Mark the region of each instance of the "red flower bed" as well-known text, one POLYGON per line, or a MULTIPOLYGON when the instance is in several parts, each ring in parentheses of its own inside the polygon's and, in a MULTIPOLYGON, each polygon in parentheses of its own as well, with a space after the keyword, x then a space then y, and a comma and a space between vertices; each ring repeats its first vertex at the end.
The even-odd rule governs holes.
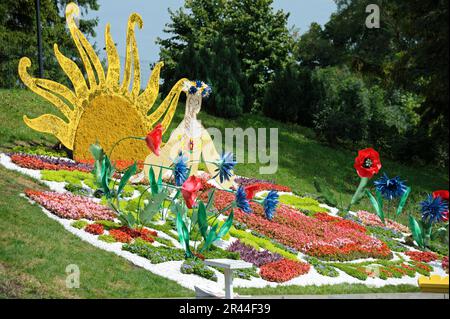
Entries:
POLYGON ((95 235, 99 235, 103 234, 104 230, 103 226, 100 224, 90 224, 86 226, 84 230, 87 232, 88 232, 95 235))
POLYGON ((109 235, 111 235, 116 241, 124 243, 129 243, 132 241, 132 237, 128 234, 118 229, 112 229, 110 230, 109 231, 109 235))
POLYGON ((18 154, 12 154, 10 158, 12 162, 21 167, 30 169, 39 170, 64 170, 73 171, 75 170, 85 172, 89 172, 93 169, 92 165, 85 164, 72 161, 64 159, 52 158, 38 155, 18 154))
POLYGON ((443 257, 442 262, 442 266, 443 270, 447 272, 448 274, 449 270, 449 258, 450 257, 447 256, 443 257))
POLYGON ((83 218, 91 220, 113 220, 115 215, 114 212, 105 206, 96 203, 87 197, 80 196, 67 193, 61 193, 45 191, 45 192, 30 190, 26 190, 25 193, 29 198, 35 201, 57 216, 67 219, 81 219, 83 218))
MULTIPOLYGON (((286 205, 281 204, 277 209, 274 219, 270 221, 265 218, 263 210, 261 206, 255 203, 251 203, 253 214, 245 214, 239 209, 235 209, 235 220, 245 224, 251 229, 256 231, 285 245, 296 249, 306 254, 331 260, 348 260, 371 257, 376 258, 390 258, 392 254, 387 245, 378 239, 372 237, 364 233, 361 228, 345 222, 336 225, 336 220, 324 221, 298 213, 296 210, 286 205)), ((215 207, 220 210, 226 207, 233 199, 233 194, 223 191, 217 191, 215 198, 215 207)), ((203 195, 201 200, 206 200, 207 196, 203 195)))
POLYGON ((118 229, 119 230, 128 235, 132 238, 140 238, 144 240, 152 243, 155 241, 152 237, 158 237, 157 232, 149 230, 144 228, 140 229, 132 229, 125 226, 123 226, 118 229))
POLYGON ((301 275, 308 273, 310 269, 310 265, 305 263, 295 261, 286 259, 283 259, 263 265, 260 269, 260 274, 262 278, 268 281, 275 282, 285 282, 290 280, 301 275))
POLYGON ((429 262, 434 261, 438 259, 438 255, 436 253, 432 252, 411 251, 410 251, 405 252, 405 254, 411 258, 411 259, 416 261, 428 263, 429 262))
POLYGON ((250 186, 250 185, 255 187, 257 192, 267 190, 267 191, 274 190, 281 192, 292 192, 291 188, 287 186, 276 184, 274 182, 270 181, 253 178, 238 177, 235 180, 236 183, 245 187, 250 186))
POLYGON ((344 228, 357 230, 364 233, 366 232, 366 228, 363 226, 353 221, 344 219, 339 217, 332 216, 326 213, 316 213, 314 216, 315 218, 325 222, 330 222, 334 224, 335 226, 342 227, 344 228))

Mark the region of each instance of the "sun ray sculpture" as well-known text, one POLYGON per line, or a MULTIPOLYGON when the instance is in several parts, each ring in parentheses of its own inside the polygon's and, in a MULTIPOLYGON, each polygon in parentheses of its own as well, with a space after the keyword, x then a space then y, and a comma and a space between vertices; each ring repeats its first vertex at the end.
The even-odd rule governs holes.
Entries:
MULTIPOLYGON (((73 60, 63 55, 56 44, 54 44, 55 57, 72 83, 73 89, 51 80, 34 78, 26 72, 31 65, 30 58, 24 57, 19 62, 19 75, 26 86, 52 103, 67 120, 52 114, 45 114, 32 120, 24 115, 24 122, 34 130, 52 134, 58 138, 64 146, 73 151, 74 158, 78 160, 90 160, 89 145, 98 141, 106 151, 117 141, 126 136, 144 136, 156 124, 160 122, 165 131, 169 126, 175 112, 185 79, 178 81, 161 104, 150 112, 159 92, 159 79, 162 62, 156 64, 145 89, 141 93, 139 59, 134 30, 136 25, 141 29, 143 25, 142 19, 136 12, 130 15, 127 28, 125 68, 121 82, 120 79, 120 62, 118 53, 110 33, 110 25, 106 25, 105 38, 108 65, 106 74, 99 58, 93 48, 75 24, 74 17, 80 14, 78 6, 70 2, 66 8, 66 21, 84 67, 85 75, 73 60)), ((142 141, 128 140, 115 147, 112 159, 129 160, 144 159, 148 154, 148 150, 142 141)))

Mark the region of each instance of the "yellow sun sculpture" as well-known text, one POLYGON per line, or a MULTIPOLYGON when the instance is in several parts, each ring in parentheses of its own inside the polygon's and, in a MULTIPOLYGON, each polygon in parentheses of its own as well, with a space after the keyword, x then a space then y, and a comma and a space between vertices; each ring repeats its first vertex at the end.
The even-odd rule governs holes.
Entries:
MULTIPOLYGON (((77 48, 86 74, 86 78, 74 61, 60 53, 57 43, 53 45, 56 58, 73 85, 73 90, 59 83, 50 80, 31 77, 26 71, 32 64, 29 58, 23 57, 19 63, 19 75, 26 86, 49 101, 60 111, 67 121, 53 114, 45 114, 33 120, 24 115, 24 122, 34 130, 52 134, 58 138, 64 146, 73 151, 74 158, 78 160, 90 160, 89 146, 97 141, 105 150, 109 150, 116 141, 128 136, 145 136, 156 123, 161 123, 165 132, 172 120, 186 78, 178 81, 164 100, 153 112, 149 113, 158 96, 160 70, 163 65, 162 61, 155 66, 145 89, 141 93, 140 80, 140 65, 134 30, 136 23, 140 29, 143 25, 142 18, 136 13, 131 14, 128 21, 127 32, 125 66, 122 83, 120 80, 120 62, 117 50, 110 34, 110 25, 106 25, 105 38, 108 65, 106 75, 99 58, 93 48, 75 24, 74 17, 80 14, 77 4, 69 3, 66 8, 66 20, 72 37, 77 48)), ((144 142, 136 140, 126 140, 116 147, 111 157, 116 160, 132 160, 145 158, 148 154, 148 150, 144 142)))

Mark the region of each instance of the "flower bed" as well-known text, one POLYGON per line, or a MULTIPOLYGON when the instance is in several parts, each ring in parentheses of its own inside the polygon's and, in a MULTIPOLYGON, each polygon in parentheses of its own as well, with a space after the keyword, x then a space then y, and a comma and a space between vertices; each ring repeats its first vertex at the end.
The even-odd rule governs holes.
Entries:
POLYGON ((282 257, 278 254, 273 254, 266 250, 262 251, 258 251, 254 248, 250 246, 245 245, 245 244, 238 240, 231 244, 228 248, 229 251, 236 252, 240 253, 240 258, 245 261, 253 264, 258 267, 260 267, 265 264, 280 260, 282 257))
POLYGON ((67 219, 82 219, 82 218, 90 220, 113 220, 115 215, 114 212, 105 206, 96 203, 86 197, 63 193, 44 191, 45 192, 30 190, 26 190, 25 193, 29 198, 35 201, 57 216, 67 219))
MULTIPOLYGON (((357 229, 343 227, 334 224, 336 221, 322 221, 299 213, 296 210, 285 205, 280 205, 276 212, 274 219, 270 221, 265 218, 263 210, 260 205, 250 203, 253 213, 249 214, 245 214, 239 209, 235 209, 235 220, 247 225, 247 227, 273 239, 285 245, 296 249, 306 254, 331 260, 348 260, 371 257, 376 258, 391 258, 392 254, 387 245, 378 239, 372 237, 357 229)), ((225 208, 233 199, 233 195, 223 191, 217 191, 215 198, 215 205, 219 210, 225 208)))
POLYGON ((64 170, 71 171, 75 170, 85 172, 89 172, 93 170, 93 166, 85 163, 81 163, 68 160, 38 155, 34 155, 22 154, 11 154, 10 157, 12 162, 21 167, 30 169, 39 170, 64 170))
POLYGON ((300 262, 294 261, 287 259, 283 259, 263 265, 260 269, 260 274, 262 278, 268 281, 275 282, 285 282, 290 280, 301 275, 308 273, 310 269, 310 265, 300 262))
POLYGON ((408 233, 409 231, 408 227, 396 222, 386 218, 385 221, 386 221, 386 225, 383 224, 383 223, 378 216, 369 212, 365 211, 358 211, 357 213, 357 217, 361 220, 364 225, 368 226, 372 226, 387 227, 400 232, 404 233, 408 233))
POLYGON ((416 261, 428 263, 429 262, 434 261, 438 259, 438 255, 436 253, 430 252, 412 251, 408 251, 404 253, 411 258, 411 259, 416 261))
POLYGON ((102 225, 98 224, 90 224, 86 226, 84 230, 87 232, 88 232, 95 235, 102 235, 104 231, 104 229, 102 225))
POLYGON ((313 216, 317 219, 325 222, 329 222, 334 224, 336 226, 348 229, 351 229, 359 231, 364 233, 366 232, 366 228, 353 221, 344 219, 339 217, 332 216, 326 213, 317 213, 313 216))

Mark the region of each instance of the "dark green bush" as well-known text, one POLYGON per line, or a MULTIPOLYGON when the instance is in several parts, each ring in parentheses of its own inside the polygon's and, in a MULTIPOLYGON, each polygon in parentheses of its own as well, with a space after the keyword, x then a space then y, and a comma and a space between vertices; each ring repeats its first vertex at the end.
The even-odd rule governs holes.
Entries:
POLYGON ((300 67, 296 65, 291 65, 278 72, 272 82, 268 87, 263 102, 263 111, 266 116, 282 121, 297 123, 304 126, 311 127, 313 123, 313 111, 311 107, 313 103, 313 93, 311 85, 311 73, 308 69, 300 67))
POLYGON ((356 76, 346 69, 332 68, 316 69, 312 75, 312 84, 316 92, 317 97, 313 106, 314 116, 314 128, 317 134, 328 142, 334 144, 344 141, 348 141, 355 143, 368 140, 371 115, 371 109, 369 93, 362 79, 356 76))

